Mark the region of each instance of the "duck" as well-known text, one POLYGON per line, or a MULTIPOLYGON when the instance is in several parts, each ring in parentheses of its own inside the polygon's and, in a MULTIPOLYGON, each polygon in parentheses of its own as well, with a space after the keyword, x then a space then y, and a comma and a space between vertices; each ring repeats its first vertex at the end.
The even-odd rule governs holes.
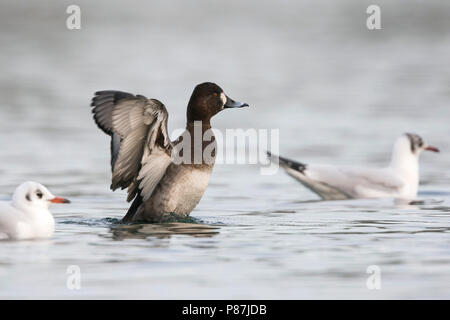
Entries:
POLYGON ((440 152, 438 148, 426 144, 421 136, 413 133, 404 133, 396 139, 393 148, 390 164, 383 168, 357 168, 350 166, 342 166, 315 164, 306 164, 274 155, 269 151, 268 156, 271 160, 276 162, 292 177, 324 200, 340 200, 362 198, 392 198, 407 201, 416 201, 419 183, 419 156, 424 151, 440 152))
POLYGON ((55 223, 53 216, 49 210, 50 204, 61 203, 71 203, 68 199, 60 197, 55 197, 46 187, 39 183, 31 181, 27 181, 18 186, 14 193, 11 201, 0 201, 0 240, 7 240, 47 239, 54 235, 55 223))
POLYGON ((215 161, 216 142, 211 125, 211 118, 225 109, 229 109, 248 107, 248 104, 236 101, 227 96, 218 84, 206 82, 197 85, 194 89, 187 105, 185 130, 175 142, 169 139, 167 126, 168 112, 165 106, 161 101, 143 96, 115 90, 97 91, 92 99, 91 105, 94 121, 101 130, 111 137, 111 190, 127 188, 127 200, 131 205, 122 220, 123 223, 142 222, 155 223, 188 217, 200 201, 208 185, 215 161))

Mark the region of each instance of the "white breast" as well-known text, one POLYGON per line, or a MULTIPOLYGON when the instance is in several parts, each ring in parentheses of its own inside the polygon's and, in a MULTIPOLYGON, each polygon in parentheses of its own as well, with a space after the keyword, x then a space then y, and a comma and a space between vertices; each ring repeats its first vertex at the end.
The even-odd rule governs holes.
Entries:
POLYGON ((176 186, 176 191, 174 192, 176 205, 175 206, 174 213, 184 214, 188 214, 194 209, 201 199, 209 183, 211 171, 198 169, 184 168, 186 169, 181 171, 178 177, 180 182, 176 186))

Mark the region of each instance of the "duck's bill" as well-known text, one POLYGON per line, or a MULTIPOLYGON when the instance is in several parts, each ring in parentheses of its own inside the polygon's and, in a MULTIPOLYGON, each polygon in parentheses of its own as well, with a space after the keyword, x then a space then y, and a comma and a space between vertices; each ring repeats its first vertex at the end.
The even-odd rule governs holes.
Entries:
POLYGON ((69 200, 65 198, 60 197, 56 197, 50 200, 51 203, 70 203, 70 200, 69 200))
POLYGON ((227 96, 226 97, 227 99, 225 104, 224 107, 225 108, 237 108, 248 107, 249 105, 247 103, 243 103, 235 101, 227 96))
POLYGON ((425 150, 435 152, 439 152, 441 151, 437 148, 433 146, 427 146, 425 149, 425 150))

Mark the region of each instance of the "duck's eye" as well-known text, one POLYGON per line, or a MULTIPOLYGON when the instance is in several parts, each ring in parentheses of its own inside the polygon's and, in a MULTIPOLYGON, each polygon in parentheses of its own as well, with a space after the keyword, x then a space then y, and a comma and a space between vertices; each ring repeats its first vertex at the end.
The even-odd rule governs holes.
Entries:
POLYGON ((42 199, 43 195, 43 194, 39 189, 38 191, 37 189, 36 194, 39 199, 42 199))
POLYGON ((213 93, 214 96, 218 96, 218 93, 216 92, 213 93))

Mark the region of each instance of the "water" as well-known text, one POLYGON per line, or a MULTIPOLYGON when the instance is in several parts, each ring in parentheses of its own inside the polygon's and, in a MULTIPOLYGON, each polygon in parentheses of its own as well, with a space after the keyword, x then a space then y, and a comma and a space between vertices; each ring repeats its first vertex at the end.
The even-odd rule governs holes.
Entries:
POLYGON ((346 298, 450 298, 450 177, 449 102, 450 4, 439 1, 378 1, 382 9, 382 31, 368 31, 365 27, 367 1, 284 1, 170 2, 119 1, 77 2, 82 10, 82 30, 70 31, 65 28, 66 3, 51 1, 3 1, 0 16, 0 112, 0 199, 9 199, 12 189, 25 180, 35 180, 45 184, 56 194, 72 199, 72 205, 52 207, 56 222, 56 234, 50 241, 0 242, 0 298, 247 298, 251 299, 346 298), (169 130, 184 127, 185 105, 195 83, 215 80, 232 98, 250 103, 250 109, 225 111, 213 119, 214 128, 280 128, 281 154, 306 162, 383 166, 387 163, 394 138, 404 131, 417 132, 443 152, 422 155, 420 198, 426 202, 415 206, 395 206, 391 200, 318 201, 317 197, 280 171, 275 176, 261 176, 257 165, 217 165, 202 201, 192 214, 193 221, 159 225, 117 225, 128 206, 123 192, 110 192, 109 139, 94 126, 88 104, 94 90, 117 89, 144 94, 162 100, 170 111, 169 130), (66 285, 68 265, 81 267, 81 290, 69 290, 66 285), (381 290, 367 290, 367 269, 372 264, 381 268, 381 290))

